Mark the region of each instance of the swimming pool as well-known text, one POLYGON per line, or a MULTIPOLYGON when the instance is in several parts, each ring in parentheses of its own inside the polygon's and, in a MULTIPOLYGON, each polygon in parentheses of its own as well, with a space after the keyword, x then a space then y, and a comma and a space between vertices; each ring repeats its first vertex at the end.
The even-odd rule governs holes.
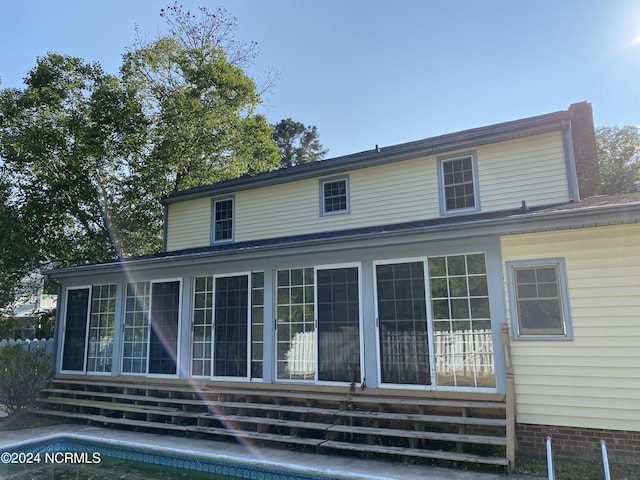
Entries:
POLYGON ((264 460, 258 460, 250 463, 209 456, 192 450, 139 444, 135 442, 109 439, 98 440, 78 434, 54 434, 33 440, 2 446, 3 464, 0 468, 0 474, 8 466, 7 470, 21 464, 31 468, 44 467, 38 471, 47 471, 47 465, 77 465, 82 464, 99 466, 103 458, 119 459, 210 474, 222 475, 235 479, 280 480, 343 480, 351 475, 333 475, 329 471, 309 473, 291 465, 286 468, 264 460))

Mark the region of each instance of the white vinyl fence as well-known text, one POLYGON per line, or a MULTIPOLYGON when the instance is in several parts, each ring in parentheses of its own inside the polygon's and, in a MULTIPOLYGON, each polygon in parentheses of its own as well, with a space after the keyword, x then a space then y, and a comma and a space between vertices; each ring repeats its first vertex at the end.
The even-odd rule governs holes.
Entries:
POLYGON ((55 352, 55 347, 54 338, 48 339, 38 339, 14 340, 12 339, 8 340, 6 339, 0 340, 0 350, 6 346, 11 345, 22 345, 24 349, 33 352, 40 350, 44 350, 48 354, 50 354, 51 361, 54 362, 55 352))
MULTIPOLYGON (((440 375, 453 375, 460 378, 465 377, 475 378, 495 375, 492 333, 490 329, 479 329, 438 332, 434 333, 434 345, 436 364, 436 372, 440 375)), ((426 354, 427 350, 425 334, 413 332, 383 332, 381 341, 388 355, 385 359, 385 367, 391 369, 418 369, 417 359, 420 354, 426 354)), ((316 356, 315 331, 296 334, 286 355, 288 373, 293 376, 308 376, 314 374, 316 356)), ((331 352, 319 361, 335 364, 346 363, 353 358, 351 351, 359 343, 352 333, 347 331, 337 331, 324 334, 320 340, 320 347, 324 353, 331 352)))
POLYGON ((494 359, 492 333, 490 329, 481 329, 477 330, 459 330, 451 332, 436 332, 434 338, 437 373, 443 373, 454 371, 459 375, 487 374, 494 375, 494 359))

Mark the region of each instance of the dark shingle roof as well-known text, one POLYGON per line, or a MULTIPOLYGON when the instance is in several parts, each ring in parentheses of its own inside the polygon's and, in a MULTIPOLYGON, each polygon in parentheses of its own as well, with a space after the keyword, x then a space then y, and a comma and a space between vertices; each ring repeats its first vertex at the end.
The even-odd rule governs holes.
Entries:
POLYGON ((298 180, 341 173, 351 170, 424 156, 438 154, 460 149, 473 147, 489 143, 508 140, 562 129, 562 122, 572 118, 573 112, 566 110, 462 131, 386 147, 379 148, 348 155, 276 170, 252 176, 248 175, 214 184, 174 192, 162 201, 166 204, 186 200, 228 193, 298 180))
POLYGON ((483 234, 506 234, 549 229, 573 228, 589 225, 596 217, 605 219, 607 223, 640 223, 640 193, 612 196, 596 196, 580 202, 572 202, 556 205, 530 208, 525 205, 512 209, 500 211, 430 219, 395 224, 375 226, 274 238, 262 239, 178 250, 55 270, 48 273, 54 277, 58 273, 89 269, 102 266, 106 267, 132 263, 150 262, 202 256, 220 256, 245 252, 294 247, 311 244, 323 244, 363 239, 379 239, 384 236, 419 234, 437 234, 444 233, 452 238, 466 234, 475 235, 483 228, 483 234))

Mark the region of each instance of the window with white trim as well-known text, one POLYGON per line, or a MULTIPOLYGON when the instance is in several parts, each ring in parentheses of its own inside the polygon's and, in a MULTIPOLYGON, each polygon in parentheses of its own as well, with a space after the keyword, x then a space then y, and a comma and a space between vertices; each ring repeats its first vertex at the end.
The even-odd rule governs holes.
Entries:
POLYGON ((320 180, 320 193, 321 201, 320 210, 321 216, 348 213, 349 211, 349 184, 348 177, 320 180))
POLYGON ((212 203, 212 222, 213 226, 212 237, 212 243, 232 242, 234 238, 234 198, 225 198, 223 199, 214 199, 212 203))
POLYGON ((570 340, 572 336, 564 261, 560 259, 546 259, 542 260, 507 262, 507 269, 509 280, 513 332, 516 339, 549 339, 570 340))
POLYGON ((62 370, 92 373, 111 373, 113 364, 113 349, 116 308, 116 284, 71 288, 67 290, 67 303, 65 316, 62 364, 62 370))
POLYGON ((440 191, 441 213, 445 214, 478 211, 480 210, 479 201, 479 194, 477 176, 476 158, 474 153, 467 153, 469 154, 458 155, 454 157, 443 157, 438 160, 440 191))

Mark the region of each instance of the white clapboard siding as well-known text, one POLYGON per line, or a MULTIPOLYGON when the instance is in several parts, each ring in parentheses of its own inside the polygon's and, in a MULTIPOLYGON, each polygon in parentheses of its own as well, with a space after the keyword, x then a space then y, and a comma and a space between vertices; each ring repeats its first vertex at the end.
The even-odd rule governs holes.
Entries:
POLYGON ((241 192, 237 194, 237 214, 236 241, 248 240, 314 233, 396 223, 434 217, 439 214, 437 191, 435 159, 417 159, 349 172, 350 196, 350 214, 320 216, 320 189, 319 178, 241 192))
POLYGON ((566 201, 568 197, 568 186, 562 136, 560 132, 544 134, 478 148, 477 154, 482 211, 489 211, 513 208, 525 200, 528 206, 551 204, 566 201))
POLYGON ((211 198, 202 198, 200 199, 190 200, 174 203, 168 205, 167 243, 166 247, 168 251, 178 250, 188 248, 206 246, 210 244, 211 238, 210 230, 211 226, 211 198))
POLYGON ((507 237, 501 241, 504 261, 563 257, 565 261, 574 339, 570 341, 513 341, 512 350, 516 386, 517 422, 626 430, 640 430, 640 351, 637 344, 640 337, 640 241, 640 225, 629 225, 507 237))
MULTIPOLYGON (((237 242, 334 231, 438 218, 440 214, 437 156, 428 156, 372 167, 351 170, 343 175, 349 177, 350 193, 350 213, 320 216, 320 177, 235 192, 235 238, 237 242)), ((524 199, 529 206, 551 204, 569 200, 562 137, 558 132, 481 146, 475 149, 477 157, 481 212, 518 208, 524 199)), ((170 203, 167 243, 168 250, 209 245, 210 240, 211 205, 210 198, 170 203)))

